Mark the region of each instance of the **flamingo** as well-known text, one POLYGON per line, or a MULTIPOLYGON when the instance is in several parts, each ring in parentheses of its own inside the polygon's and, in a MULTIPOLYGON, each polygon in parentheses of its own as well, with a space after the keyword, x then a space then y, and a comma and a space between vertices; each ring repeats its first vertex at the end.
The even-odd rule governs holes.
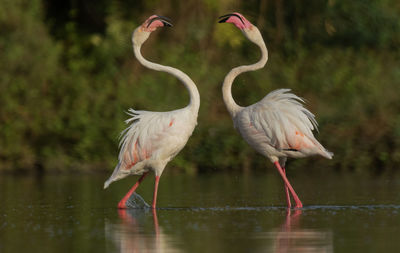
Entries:
POLYGON ((284 182, 287 206, 291 208, 290 193, 296 203, 296 208, 302 208, 302 203, 290 183, 286 176, 285 164, 288 157, 295 158, 300 158, 313 155, 320 155, 328 159, 332 159, 333 154, 325 149, 314 137, 312 131, 317 130, 317 123, 313 114, 303 106, 304 100, 292 93, 290 93, 290 89, 280 89, 273 91, 268 94, 260 101, 252 105, 245 107, 239 106, 234 100, 232 96, 231 89, 233 81, 239 74, 260 69, 264 67, 268 59, 268 52, 266 46, 259 29, 248 21, 242 14, 235 12, 220 17, 219 23, 231 23, 241 30, 245 37, 261 48, 261 58, 256 64, 240 66, 232 69, 226 76, 222 86, 223 100, 232 118, 235 127, 242 136, 257 152, 270 159, 276 167, 284 182))
POLYGON ((155 209, 156 205, 158 186, 160 177, 167 163, 177 155, 187 142, 197 124, 197 119, 200 103, 200 95, 194 82, 183 72, 175 68, 154 63, 147 60, 141 55, 141 46, 158 27, 168 26, 172 26, 168 18, 156 15, 152 15, 140 26, 134 31, 132 36, 133 48, 134 53, 138 61, 144 66, 153 70, 166 72, 176 77, 184 84, 188 91, 190 96, 190 103, 184 108, 172 111, 162 112, 142 111, 131 109, 128 110, 128 115, 132 117, 125 121, 129 125, 121 134, 119 161, 111 176, 104 184, 104 189, 108 187, 111 183, 130 175, 142 175, 139 179, 118 204, 118 208, 123 209, 127 208, 126 203, 129 198, 135 191, 151 170, 155 175, 155 181, 153 199, 151 208, 155 209))

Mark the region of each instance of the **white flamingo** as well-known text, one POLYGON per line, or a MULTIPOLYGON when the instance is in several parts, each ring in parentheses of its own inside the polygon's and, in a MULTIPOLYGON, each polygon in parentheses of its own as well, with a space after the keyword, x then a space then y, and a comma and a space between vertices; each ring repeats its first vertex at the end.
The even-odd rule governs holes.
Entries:
POLYGON ((130 119, 126 120, 126 123, 130 123, 129 127, 121 133, 122 138, 120 144, 119 162, 111 176, 104 184, 104 188, 108 187, 110 183, 123 178, 129 175, 142 175, 136 183, 119 203, 118 208, 126 208, 126 202, 149 172, 153 171, 155 175, 155 182, 152 208, 156 208, 157 192, 159 179, 167 163, 177 155, 181 149, 185 146, 197 123, 197 119, 200 102, 200 96, 195 84, 186 74, 179 70, 171 67, 154 63, 144 59, 140 52, 141 46, 148 38, 158 27, 171 26, 170 20, 164 17, 153 15, 148 18, 144 23, 133 32, 132 38, 134 54, 140 63, 146 67, 154 70, 166 72, 171 74, 178 78, 185 86, 188 90, 190 95, 190 104, 184 108, 167 112, 138 111, 133 109, 129 109, 130 119))
POLYGON ((268 59, 268 52, 260 31, 239 13, 235 12, 220 17, 219 23, 231 23, 241 30, 244 35, 252 42, 260 47, 262 55, 260 60, 256 64, 240 66, 232 69, 226 76, 222 87, 223 99, 230 114, 233 120, 234 126, 240 133, 245 140, 257 151, 268 158, 274 163, 284 182, 287 203, 287 207, 291 207, 289 190, 293 197, 297 208, 302 208, 302 203, 286 177, 285 168, 285 164, 287 157, 299 158, 314 155, 320 155, 331 160, 333 154, 325 149, 313 136, 312 130, 317 129, 317 123, 312 113, 303 106, 304 101, 297 96, 289 92, 289 89, 279 89, 271 92, 260 101, 247 107, 242 107, 235 103, 231 91, 231 87, 234 80, 238 75, 244 72, 256 70, 264 67, 268 59))

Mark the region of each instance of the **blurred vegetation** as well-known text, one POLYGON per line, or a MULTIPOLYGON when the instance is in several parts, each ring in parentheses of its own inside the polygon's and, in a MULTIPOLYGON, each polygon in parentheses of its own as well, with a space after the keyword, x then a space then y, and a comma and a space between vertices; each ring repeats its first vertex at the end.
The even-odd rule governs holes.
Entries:
POLYGON ((400 76, 400 2, 393 0, 360 0, 354 1, 336 0, 303 2, 298 0, 199 1, 189 0, 116 1, 102 0, 94 2, 72 0, 57 2, 46 0, 0 0, 0 153, 0 171, 34 170, 41 171, 66 170, 112 170, 116 164, 118 135, 125 128, 126 110, 131 107, 142 110, 165 111, 185 106, 189 100, 187 92, 177 80, 167 74, 145 69, 135 60, 131 47, 131 32, 150 15, 157 14, 171 17, 175 26, 171 29, 162 29, 154 33, 142 48, 143 55, 153 61, 179 68, 190 75, 198 86, 202 98, 198 126, 186 147, 168 166, 190 172, 228 169, 245 170, 257 168, 263 169, 270 163, 250 148, 235 131, 221 97, 221 84, 225 75, 232 67, 257 61, 260 54, 256 46, 247 41, 233 25, 217 25, 217 16, 234 11, 240 11, 261 30, 270 52, 270 59, 265 69, 241 75, 234 84, 233 93, 239 104, 248 105, 257 101, 273 89, 287 87, 307 100, 307 107, 318 116, 321 132, 316 134, 321 143, 336 154, 332 161, 319 158, 300 159, 290 164, 290 168, 311 167, 326 169, 381 172, 400 168, 400 95, 398 91, 400 76))

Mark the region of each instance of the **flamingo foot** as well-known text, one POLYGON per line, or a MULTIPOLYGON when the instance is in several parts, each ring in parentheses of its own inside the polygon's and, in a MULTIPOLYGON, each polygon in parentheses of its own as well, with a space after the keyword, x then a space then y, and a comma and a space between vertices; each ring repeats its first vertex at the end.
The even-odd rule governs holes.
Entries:
POLYGON ((118 203, 118 209, 127 209, 126 205, 126 201, 127 200, 123 199, 118 203))
POLYGON ((276 162, 274 163, 283 180, 285 184, 285 185, 288 189, 292 195, 293 198, 296 203, 296 208, 302 208, 303 206, 301 202, 296 193, 290 184, 287 178, 285 173, 281 167, 279 163, 280 162, 276 162))
POLYGON ((145 172, 139 179, 135 184, 121 200, 118 204, 118 209, 127 209, 126 203, 130 197, 135 191, 143 180, 148 173, 149 172, 145 172))
POLYGON ((303 205, 301 201, 299 199, 297 203, 296 201, 296 205, 295 208, 303 208, 303 205))

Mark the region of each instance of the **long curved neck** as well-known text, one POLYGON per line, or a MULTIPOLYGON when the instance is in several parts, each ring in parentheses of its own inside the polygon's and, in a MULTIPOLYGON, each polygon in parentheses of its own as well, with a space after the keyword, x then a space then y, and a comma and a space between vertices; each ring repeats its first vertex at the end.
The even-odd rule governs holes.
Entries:
POLYGON ((235 102, 233 98, 231 89, 233 82, 238 75, 245 72, 252 71, 260 69, 264 67, 268 59, 268 51, 264 42, 261 37, 261 40, 257 41, 255 44, 259 46, 261 50, 261 59, 257 63, 249 65, 245 65, 234 68, 227 74, 224 80, 222 87, 223 99, 225 103, 228 110, 232 117, 234 117, 238 111, 242 108, 235 102))
POLYGON ((190 78, 190 77, 183 72, 178 69, 168 66, 166 66, 148 61, 141 54, 141 44, 137 44, 133 44, 134 53, 136 57, 141 64, 146 67, 157 71, 161 71, 169 73, 178 78, 185 86, 189 92, 190 96, 190 102, 188 106, 187 106, 191 111, 197 115, 199 109, 200 103, 200 96, 197 88, 194 82, 190 78))

